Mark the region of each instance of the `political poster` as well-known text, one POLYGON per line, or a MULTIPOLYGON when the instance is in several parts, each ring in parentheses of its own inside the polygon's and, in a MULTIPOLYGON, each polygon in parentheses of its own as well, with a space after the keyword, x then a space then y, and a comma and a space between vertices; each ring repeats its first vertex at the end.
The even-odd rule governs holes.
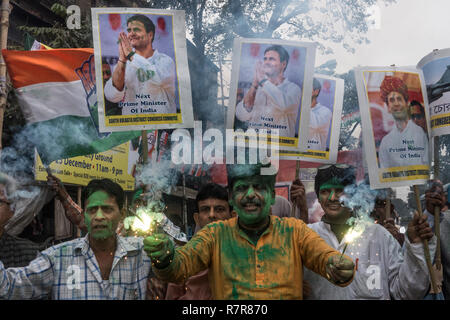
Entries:
POLYGON ((171 128, 193 128, 193 113, 190 80, 187 55, 184 11, 176 10, 162 10, 143 8, 92 8, 92 28, 93 32, 99 120, 99 132, 106 132, 171 128))

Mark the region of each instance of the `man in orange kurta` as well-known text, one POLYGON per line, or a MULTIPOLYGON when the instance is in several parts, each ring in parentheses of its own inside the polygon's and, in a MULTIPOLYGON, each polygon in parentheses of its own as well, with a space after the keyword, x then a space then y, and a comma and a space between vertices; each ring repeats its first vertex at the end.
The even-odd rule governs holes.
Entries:
POLYGON ((234 165, 228 166, 230 202, 238 217, 209 224, 197 233, 186 245, 175 250, 170 239, 165 234, 154 234, 144 240, 145 250, 154 263, 153 271, 163 281, 180 282, 204 269, 209 269, 209 282, 214 299, 303 299, 303 265, 326 278, 335 285, 346 286, 351 282, 354 272, 353 260, 346 256, 341 257, 341 253, 331 247, 302 221, 294 218, 281 218, 270 215, 270 208, 274 203, 275 195, 274 188, 276 175, 260 175, 261 165, 234 165))

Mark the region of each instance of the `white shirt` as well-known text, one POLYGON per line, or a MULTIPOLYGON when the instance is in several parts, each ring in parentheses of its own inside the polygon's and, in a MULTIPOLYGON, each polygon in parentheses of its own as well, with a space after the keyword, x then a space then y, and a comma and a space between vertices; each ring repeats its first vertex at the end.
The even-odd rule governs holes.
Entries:
POLYGON ((379 149, 379 154, 380 168, 385 168, 405 166, 416 165, 429 165, 429 144, 427 136, 421 127, 416 125, 413 121, 409 120, 405 128, 401 133, 395 125, 392 129, 381 141, 379 149))
POLYGON ((329 108, 328 108, 318 103, 314 106, 316 107, 311 108, 310 115, 309 135, 308 144, 308 149, 326 151, 326 145, 330 127, 332 118, 332 113, 329 108))
MULTIPOLYGON (((422 299, 427 293, 429 286, 429 274, 424 256, 423 243, 413 244, 405 237, 405 247, 404 254, 397 240, 383 227, 377 224, 369 223, 360 237, 347 246, 345 254, 353 259, 355 263, 357 258, 357 269, 353 281, 346 287, 335 286, 324 278, 305 268, 305 274, 304 279, 310 283, 312 290, 310 299, 331 300, 384 299, 422 299)), ((315 231, 332 247, 342 252, 345 245, 343 241, 339 244, 335 235, 331 230, 330 225, 321 221, 307 226, 315 231)), ((434 237, 429 243, 431 257, 434 258, 436 238, 434 237)))
POLYGON ((173 60, 167 54, 159 53, 156 49, 153 55, 146 59, 138 54, 134 54, 132 62, 128 61, 125 70, 125 85, 122 91, 117 90, 112 83, 112 77, 107 81, 104 91, 106 99, 112 102, 118 103, 118 106, 122 108, 122 115, 139 114, 155 114, 176 113, 177 111, 175 100, 175 65, 173 60))
POLYGON ((295 137, 295 127, 301 99, 301 88, 296 84, 286 79, 277 86, 272 83, 268 80, 263 83, 262 87, 258 87, 253 107, 250 112, 245 108, 243 100, 236 106, 236 117, 242 121, 248 121, 248 128, 259 129, 267 129, 268 131, 272 129, 279 129, 279 133, 280 137, 295 137))

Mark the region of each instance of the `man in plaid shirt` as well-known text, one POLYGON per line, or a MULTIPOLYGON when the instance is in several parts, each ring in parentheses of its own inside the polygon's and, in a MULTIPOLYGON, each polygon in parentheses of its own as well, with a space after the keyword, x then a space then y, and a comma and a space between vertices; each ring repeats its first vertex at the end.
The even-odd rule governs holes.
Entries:
POLYGON ((52 299, 79 300, 90 299, 102 300, 119 299, 145 299, 147 278, 151 269, 151 262, 144 251, 141 238, 126 238, 116 235, 115 231, 119 222, 124 215, 124 192, 120 186, 108 179, 92 180, 85 189, 85 220, 88 231, 86 237, 77 239, 51 247, 41 253, 26 267, 5 269, 0 260, 0 299, 40 299, 48 296, 52 299))

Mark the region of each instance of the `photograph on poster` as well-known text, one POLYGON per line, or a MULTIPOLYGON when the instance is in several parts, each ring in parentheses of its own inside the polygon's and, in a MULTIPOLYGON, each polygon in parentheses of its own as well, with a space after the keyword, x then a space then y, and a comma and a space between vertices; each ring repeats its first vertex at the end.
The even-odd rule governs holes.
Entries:
POLYGON ((444 49, 442 50, 436 50, 427 55, 418 63, 417 67, 423 71, 424 78, 427 90, 427 95, 429 103, 430 124, 431 132, 431 136, 438 136, 448 134, 450 134, 450 49, 444 49))
POLYGON ((337 78, 319 74, 315 74, 313 81, 308 139, 308 150, 303 152, 292 150, 280 150, 280 159, 292 160, 294 159, 314 162, 327 163, 336 163, 337 157, 341 118, 344 92, 344 80, 337 78))
POLYGON ((423 77, 420 71, 416 69, 403 69, 390 67, 375 69, 368 69, 358 68, 355 73, 361 112, 364 145, 371 183, 371 187, 381 187, 385 183, 394 186, 418 184, 418 179, 428 179, 430 157, 429 152, 428 115, 428 101, 425 93, 423 77), (415 116, 423 113, 423 117, 415 116))
POLYGON ((193 118, 185 35, 184 12, 173 10, 157 10, 129 8, 94 8, 92 11, 95 59, 96 63, 97 87, 99 88, 98 101, 101 131, 116 131, 164 128, 193 127, 193 118))
POLYGON ((253 129, 257 132, 262 129, 267 130, 269 135, 272 129, 279 130, 280 144, 289 147, 306 149, 307 140, 298 138, 306 136, 311 96, 315 47, 315 43, 306 43, 278 40, 256 39, 235 39, 233 51, 233 63, 230 96, 230 105, 234 107, 228 109, 227 127, 235 130, 242 129, 253 129))

